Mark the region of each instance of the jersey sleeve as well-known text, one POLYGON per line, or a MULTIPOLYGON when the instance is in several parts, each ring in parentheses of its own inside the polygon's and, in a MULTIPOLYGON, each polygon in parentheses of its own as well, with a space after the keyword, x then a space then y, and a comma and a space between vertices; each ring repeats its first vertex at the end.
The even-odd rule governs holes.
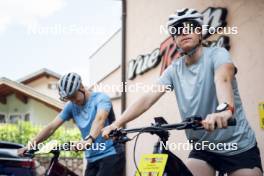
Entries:
POLYGON ((98 99, 97 106, 97 113, 99 110, 103 110, 109 112, 110 112, 111 108, 112 108, 112 104, 109 96, 103 93, 101 93, 98 99))
POLYGON ((173 80, 172 82, 173 69, 172 65, 170 66, 166 69, 164 70, 162 74, 159 78, 157 82, 158 84, 168 86, 171 88, 169 89, 173 89, 173 80))
POLYGON ((64 121, 70 120, 73 116, 72 111, 72 103, 68 102, 69 103, 66 103, 62 111, 59 113, 59 117, 64 121))
POLYGON ((213 52, 212 59, 213 57, 213 66, 214 70, 217 70, 221 65, 226 64, 231 64, 229 63, 233 64, 233 63, 230 57, 230 54, 225 48, 221 47, 216 47, 214 51, 213 52))

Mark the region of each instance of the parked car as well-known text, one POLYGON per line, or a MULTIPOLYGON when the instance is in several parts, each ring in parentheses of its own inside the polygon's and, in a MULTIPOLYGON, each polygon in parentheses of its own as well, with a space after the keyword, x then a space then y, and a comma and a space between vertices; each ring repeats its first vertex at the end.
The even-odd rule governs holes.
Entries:
POLYGON ((35 176, 36 174, 35 165, 36 167, 36 161, 32 159, 25 157, 21 157, 17 155, 17 149, 18 149, 24 146, 23 145, 15 143, 12 143, 4 141, 0 141, 0 176, 35 176))

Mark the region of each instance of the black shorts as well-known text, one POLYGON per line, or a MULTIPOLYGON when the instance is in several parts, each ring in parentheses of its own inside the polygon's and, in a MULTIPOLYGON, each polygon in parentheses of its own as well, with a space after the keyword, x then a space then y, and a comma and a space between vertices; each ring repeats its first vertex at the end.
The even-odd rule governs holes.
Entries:
POLYGON ((189 155, 189 158, 193 158, 198 159, 205 161, 214 168, 214 169, 223 173, 229 173, 239 169, 245 168, 249 168, 251 169, 255 167, 256 167, 260 168, 263 173, 261 162, 260 153, 260 152, 256 144, 254 147, 246 151, 236 155, 228 156, 218 154, 210 152, 203 150, 192 150, 189 155))
POLYGON ((86 171, 85 172, 85 176, 123 176, 125 172, 125 167, 126 161, 125 156, 125 152, 124 152, 117 154, 108 156, 108 157, 103 158, 91 163, 87 163, 86 171))

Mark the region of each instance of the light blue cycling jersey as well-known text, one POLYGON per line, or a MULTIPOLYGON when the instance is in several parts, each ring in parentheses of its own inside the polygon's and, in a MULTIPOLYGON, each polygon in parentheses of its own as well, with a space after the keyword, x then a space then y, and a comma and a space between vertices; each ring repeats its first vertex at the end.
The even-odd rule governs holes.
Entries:
MULTIPOLYGON (((71 102, 69 102, 65 105, 64 109, 60 112, 59 117, 64 121, 68 120, 73 118, 80 131, 83 138, 85 138, 90 132, 92 124, 95 119, 96 115, 99 110, 104 110, 110 113, 104 125, 107 126, 115 120, 115 116, 113 111, 112 104, 110 98, 106 94, 99 92, 92 92, 89 98, 83 106, 79 106, 71 102)), ((112 155, 123 152, 123 146, 120 144, 113 145, 113 140, 105 140, 100 134, 96 139, 91 149, 85 151, 85 155, 88 161, 89 162, 93 162, 106 157, 112 155)))
MULTIPOLYGON (((176 97, 180 113, 183 120, 188 117, 195 115, 198 115, 204 118, 209 114, 214 113, 219 103, 217 99, 216 90, 214 82, 214 78, 215 72, 220 65, 232 63, 229 52, 226 49, 218 47, 204 47, 202 51, 202 55, 198 62, 190 66, 185 65, 185 56, 182 57, 174 61, 163 73, 159 79, 160 84, 171 86, 175 92, 176 97)), ((229 127, 226 129, 218 129, 213 132, 208 132, 204 130, 200 130, 196 131, 192 130, 186 130, 187 139, 197 142, 208 141, 215 144, 224 143, 228 145, 235 145, 227 149, 221 150, 210 150, 210 151, 227 155, 232 155, 240 153, 249 149, 256 145, 255 135, 248 122, 243 108, 239 93, 236 79, 234 78, 232 85, 234 97, 235 110, 234 117, 237 121, 237 125, 233 127, 229 127)))

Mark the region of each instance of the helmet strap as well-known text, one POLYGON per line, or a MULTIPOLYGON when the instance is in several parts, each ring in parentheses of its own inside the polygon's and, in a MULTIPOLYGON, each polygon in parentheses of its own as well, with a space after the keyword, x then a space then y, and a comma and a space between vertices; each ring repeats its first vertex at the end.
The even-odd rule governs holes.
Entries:
POLYGON ((84 99, 83 97, 83 106, 85 104, 86 100, 85 91, 79 89, 78 91, 80 91, 83 95, 84 99))

